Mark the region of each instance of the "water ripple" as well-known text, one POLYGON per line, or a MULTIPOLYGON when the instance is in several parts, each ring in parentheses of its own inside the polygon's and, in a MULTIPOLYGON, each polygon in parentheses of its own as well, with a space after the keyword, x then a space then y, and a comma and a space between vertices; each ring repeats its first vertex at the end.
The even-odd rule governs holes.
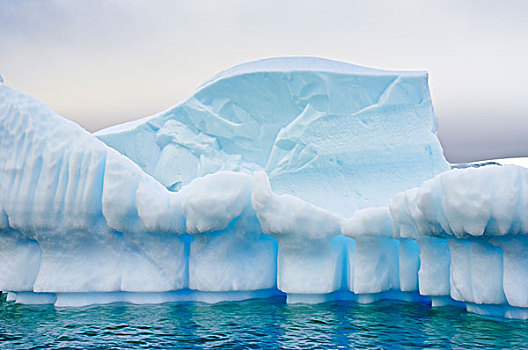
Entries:
POLYGON ((212 305, 194 304, 133 305, 125 304, 106 305, 80 308, 64 308, 58 309, 48 305, 19 305, 0 301, 0 348, 11 349, 89 349, 106 348, 135 349, 139 348, 226 349, 364 349, 483 348, 526 348, 528 344, 528 322, 490 319, 467 313, 459 309, 449 307, 433 310, 425 304, 411 304, 387 301, 369 305, 360 305, 345 302, 314 305, 285 306, 281 298, 212 305))

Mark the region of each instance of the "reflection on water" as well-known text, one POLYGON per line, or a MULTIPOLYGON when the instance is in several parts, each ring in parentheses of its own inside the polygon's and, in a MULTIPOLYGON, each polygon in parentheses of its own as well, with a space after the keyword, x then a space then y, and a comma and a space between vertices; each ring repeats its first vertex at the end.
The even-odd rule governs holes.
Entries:
POLYGON ((528 347, 528 322, 490 319, 467 313, 462 310, 450 307, 432 310, 425 304, 412 304, 390 301, 384 301, 369 305, 361 305, 345 302, 314 305, 285 305, 282 298, 211 305, 197 304, 128 305, 124 304, 58 309, 49 305, 18 305, 0 301, 0 347, 8 349, 39 347, 46 348, 236 348, 360 348, 433 348, 452 347, 477 348, 519 348, 528 347))

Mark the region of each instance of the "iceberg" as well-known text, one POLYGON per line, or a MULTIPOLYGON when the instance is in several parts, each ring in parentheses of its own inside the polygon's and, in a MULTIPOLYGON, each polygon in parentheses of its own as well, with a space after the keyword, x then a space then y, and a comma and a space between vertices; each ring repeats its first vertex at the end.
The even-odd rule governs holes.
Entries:
POLYGON ((281 296, 289 303, 315 303, 333 300, 352 300, 363 303, 392 299, 431 303, 435 306, 453 304, 478 313, 513 318, 528 318, 526 242, 527 168, 491 163, 451 170, 436 136, 437 120, 433 110, 426 73, 376 70, 317 58, 277 58, 248 63, 221 72, 200 86, 192 96, 165 112, 92 133, 63 118, 33 98, 0 83, 0 288, 7 293, 7 300, 28 304, 51 303, 58 307, 117 302, 144 303, 200 301, 209 303, 281 296))

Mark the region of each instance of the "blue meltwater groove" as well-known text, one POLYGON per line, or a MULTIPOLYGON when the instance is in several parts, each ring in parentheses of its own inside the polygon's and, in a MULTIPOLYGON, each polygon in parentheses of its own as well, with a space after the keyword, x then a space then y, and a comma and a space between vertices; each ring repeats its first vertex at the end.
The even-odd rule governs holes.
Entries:
POLYGON ((21 305, 4 301, 0 302, 0 349, 52 348, 85 349, 106 348, 160 348, 207 349, 211 348, 244 349, 347 348, 403 348, 407 349, 438 348, 523 348, 528 342, 528 323, 521 321, 488 318, 472 314, 456 307, 445 307, 433 309, 427 304, 386 301, 365 305, 348 302, 337 302, 312 305, 286 305, 282 297, 277 298, 211 305, 198 303, 180 303, 152 305, 114 304, 79 308, 56 308, 51 305, 21 305))

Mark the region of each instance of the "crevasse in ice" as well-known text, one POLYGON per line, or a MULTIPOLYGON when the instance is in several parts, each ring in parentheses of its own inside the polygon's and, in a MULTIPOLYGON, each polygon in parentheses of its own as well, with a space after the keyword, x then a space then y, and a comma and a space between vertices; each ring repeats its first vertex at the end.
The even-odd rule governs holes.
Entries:
POLYGON ((23 303, 53 303, 58 306, 125 301, 138 303, 194 300, 208 302, 286 295, 289 303, 344 299, 367 302, 388 298, 461 305, 474 312, 517 318, 528 318, 528 273, 524 235, 528 230, 528 219, 524 218, 526 168, 494 165, 451 171, 436 137, 436 123, 425 73, 382 71, 314 58, 281 58, 248 63, 224 71, 200 86, 192 96, 165 112, 91 134, 53 112, 34 99, 0 83, 0 289, 8 293, 8 299, 23 303))

